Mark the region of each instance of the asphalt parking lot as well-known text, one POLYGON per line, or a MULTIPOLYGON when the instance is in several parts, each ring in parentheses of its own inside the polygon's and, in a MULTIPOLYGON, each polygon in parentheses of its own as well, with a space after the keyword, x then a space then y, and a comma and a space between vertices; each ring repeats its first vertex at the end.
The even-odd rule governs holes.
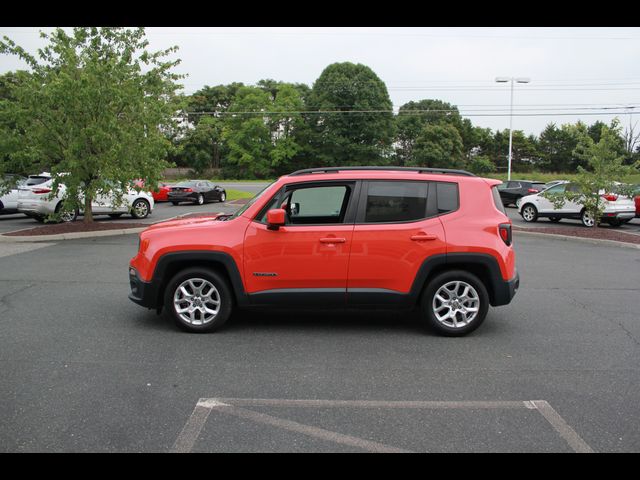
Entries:
POLYGON ((128 301, 127 265, 136 247, 137 235, 130 235, 34 244, 0 244, 0 452, 316 451, 541 452, 631 452, 640 450, 640 325, 637 309, 640 286, 640 250, 522 236, 514 234, 521 286, 512 304, 491 310, 484 325, 467 338, 442 338, 418 326, 415 316, 396 313, 241 313, 216 334, 183 334, 169 320, 128 301))

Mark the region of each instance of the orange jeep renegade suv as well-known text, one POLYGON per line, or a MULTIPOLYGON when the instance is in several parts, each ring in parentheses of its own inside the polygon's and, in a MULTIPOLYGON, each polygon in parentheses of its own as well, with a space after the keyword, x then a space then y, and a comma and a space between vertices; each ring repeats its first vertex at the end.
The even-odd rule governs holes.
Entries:
POLYGON ((500 181, 481 178, 460 170, 390 167, 344 167, 301 170, 279 178, 232 215, 223 214, 164 222, 150 227, 140 234, 139 250, 130 263, 131 301, 160 312, 164 307, 181 328, 194 332, 214 331, 224 324, 236 308, 294 307, 357 308, 420 308, 422 318, 441 334, 459 337, 477 328, 485 318, 489 307, 509 304, 519 285, 512 242, 511 222, 504 211, 496 186, 500 181))

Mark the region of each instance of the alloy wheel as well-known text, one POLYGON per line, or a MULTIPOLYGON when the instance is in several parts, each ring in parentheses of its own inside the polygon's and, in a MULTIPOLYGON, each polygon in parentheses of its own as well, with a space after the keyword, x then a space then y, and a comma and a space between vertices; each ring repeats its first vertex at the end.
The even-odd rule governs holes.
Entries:
POLYGON ((474 287, 465 281, 451 281, 441 286, 433 297, 432 308, 437 321, 450 328, 459 328, 466 327, 477 317, 480 305, 480 299, 478 293, 474 287))
POLYGON ((176 313, 183 321, 191 325, 198 326, 207 324, 214 320, 218 314, 220 308, 221 302, 220 294, 213 284, 207 280, 200 278, 191 278, 182 282, 176 289, 173 298, 173 306, 176 313))

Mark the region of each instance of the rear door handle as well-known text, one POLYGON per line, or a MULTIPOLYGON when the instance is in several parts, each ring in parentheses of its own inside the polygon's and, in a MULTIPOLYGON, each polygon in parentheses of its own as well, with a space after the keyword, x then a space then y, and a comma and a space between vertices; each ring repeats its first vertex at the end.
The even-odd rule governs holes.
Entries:
POLYGON ((413 241, 423 241, 434 240, 437 238, 436 235, 428 234, 417 234, 412 236, 409 238, 413 241))
POLYGON ((338 238, 328 237, 326 238, 320 238, 320 243, 330 244, 341 243, 346 243, 346 239, 344 238, 338 238))

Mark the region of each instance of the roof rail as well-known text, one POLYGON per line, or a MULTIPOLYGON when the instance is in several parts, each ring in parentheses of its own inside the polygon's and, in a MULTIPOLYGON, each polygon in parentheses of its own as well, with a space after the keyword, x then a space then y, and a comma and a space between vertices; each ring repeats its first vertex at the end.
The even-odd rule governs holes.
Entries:
POLYGON ((402 167, 382 166, 378 167, 372 166, 357 166, 353 167, 325 167, 304 169, 293 172, 288 176, 296 176, 305 174, 322 173, 334 173, 342 171, 406 171, 422 173, 430 173, 445 174, 469 176, 477 176, 472 173, 464 170, 438 168, 418 167, 402 167))

